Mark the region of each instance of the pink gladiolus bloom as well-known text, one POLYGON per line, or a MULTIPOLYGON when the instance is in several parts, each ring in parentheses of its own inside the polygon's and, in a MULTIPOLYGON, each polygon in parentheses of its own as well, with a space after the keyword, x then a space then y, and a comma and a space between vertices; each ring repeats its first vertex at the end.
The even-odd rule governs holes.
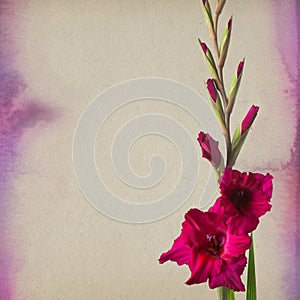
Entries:
POLYGON ((213 139, 209 134, 205 134, 202 130, 199 134, 197 139, 199 143, 202 150, 202 157, 206 158, 215 168, 218 168, 221 162, 221 153, 219 150, 218 146, 218 142, 213 139))
POLYGON ((191 209, 185 215, 185 220, 182 224, 182 228, 180 236, 175 240, 171 249, 161 255, 158 262, 163 263, 169 260, 177 262, 180 266, 184 264, 188 265, 191 272, 191 276, 186 282, 187 285, 197 284, 209 281, 210 288, 225 286, 236 291, 244 291, 245 289, 240 277, 241 277, 247 262, 245 255, 245 251, 250 248, 251 239, 247 234, 237 235, 233 235, 219 214, 208 212, 203 212, 197 209, 191 209))
POLYGON ((236 170, 232 170, 231 168, 225 168, 222 176, 220 179, 220 185, 221 197, 219 197, 213 207, 208 211, 219 213, 223 215, 226 221, 230 226, 232 233, 236 234, 249 233, 256 229, 259 223, 259 218, 271 209, 270 200, 272 196, 272 181, 273 177, 268 173, 264 175, 257 173, 242 173, 236 170))
POLYGON ((241 135, 242 135, 250 128, 254 121, 257 115, 259 108, 260 107, 252 105, 247 114, 243 120, 241 126, 241 135))
POLYGON ((212 79, 208 79, 206 83, 207 88, 210 95, 210 96, 215 103, 216 103, 218 95, 217 90, 215 85, 215 81, 212 79))

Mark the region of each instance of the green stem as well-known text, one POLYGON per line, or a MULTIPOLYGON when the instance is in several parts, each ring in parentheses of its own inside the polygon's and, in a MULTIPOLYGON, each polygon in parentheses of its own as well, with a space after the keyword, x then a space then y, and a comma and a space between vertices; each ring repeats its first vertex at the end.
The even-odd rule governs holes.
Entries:
POLYGON ((217 56, 218 61, 220 56, 220 55, 218 43, 217 30, 218 32, 218 24, 219 14, 215 14, 214 23, 214 30, 212 38, 213 45, 217 56))
POLYGON ((234 295, 234 291, 230 289, 229 289, 226 287, 223 286, 218 289, 218 294, 219 300, 233 300, 235 299, 234 295))
MULTIPOLYGON (((231 155, 232 148, 230 130, 230 113, 228 113, 226 109, 228 104, 228 98, 226 94, 225 86, 223 76, 223 66, 218 66, 218 77, 216 80, 217 85, 220 92, 223 106, 223 110, 225 113, 225 128, 221 130, 223 132, 226 144, 227 153, 226 166, 228 166, 230 157, 231 155)), ((215 14, 214 23, 214 28, 212 38, 212 42, 214 46, 215 51, 217 58, 218 61, 220 56, 218 41, 217 33, 218 31, 218 26, 219 14, 215 14)))
POLYGON ((232 146, 230 132, 230 113, 229 115, 226 111, 225 114, 225 124, 227 131, 226 129, 225 135, 224 133, 226 143, 227 151, 226 151, 227 153, 226 166, 229 166, 231 153, 232 151, 232 146))
MULTIPOLYGON (((232 146, 230 132, 230 114, 226 110, 228 103, 223 76, 223 66, 218 65, 218 69, 216 81, 219 90, 221 95, 223 110, 225 113, 225 128, 221 131, 223 132, 226 144, 227 152, 226 166, 228 166, 232 150, 232 146)), ((217 58, 217 61, 219 61, 220 55, 217 31, 218 33, 218 26, 219 14, 215 13, 214 28, 213 33, 211 37, 217 58)), ((219 300, 233 300, 235 299, 234 295, 234 291, 223 286, 218 288, 218 292, 219 300)), ((219 173, 216 174, 220 175, 219 173)))

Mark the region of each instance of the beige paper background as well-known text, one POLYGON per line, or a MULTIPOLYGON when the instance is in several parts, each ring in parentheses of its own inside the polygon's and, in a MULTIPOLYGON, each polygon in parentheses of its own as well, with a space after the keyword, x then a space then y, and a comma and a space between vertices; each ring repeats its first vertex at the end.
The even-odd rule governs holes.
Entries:
MULTIPOLYGON (((198 46, 197 37, 208 40, 198 1, 49 1, 31 0, 18 3, 15 25, 20 33, 17 38, 18 50, 15 64, 28 83, 27 93, 60 110, 60 116, 53 124, 45 124, 26 133, 23 140, 20 167, 23 171, 15 182, 16 201, 13 213, 14 232, 18 239, 18 269, 14 299, 216 299, 215 291, 208 290, 205 284, 189 287, 183 284, 189 275, 188 269, 171 263, 161 266, 156 262, 160 254, 168 249, 179 232, 184 213, 191 207, 197 206, 209 168, 207 162, 201 161, 202 176, 190 199, 170 217, 154 223, 137 225, 121 223, 110 219, 97 212, 82 195, 77 185, 72 166, 72 139, 78 118, 87 104, 104 89, 124 80, 146 76, 154 76, 171 78, 189 85, 205 96, 204 81, 208 75, 198 46)), ((285 285, 281 278, 287 274, 286 265, 294 254, 293 244, 287 253, 280 238, 283 234, 279 227, 288 213, 288 209, 281 201, 293 175, 291 170, 281 168, 289 162, 295 133, 295 118, 292 107, 285 104, 283 90, 290 87, 281 80, 284 71, 275 43, 272 1, 228 1, 220 26, 224 26, 228 16, 234 15, 232 42, 226 72, 226 79, 228 84, 240 58, 246 55, 246 70, 240 93, 240 103, 236 108, 232 127, 236 126, 250 105, 254 103, 261 106, 260 114, 238 165, 241 169, 265 172, 271 170, 276 179, 272 213, 265 216, 256 234, 257 272, 259 299, 284 299, 285 285), (284 126, 279 127, 277 122, 282 122, 284 126)), ((160 111, 177 118, 195 137, 200 129, 198 123, 175 106, 158 103, 153 100, 152 105, 142 103, 125 108, 107 121, 97 141, 96 154, 98 167, 107 170, 106 182, 114 192, 130 201, 146 202, 170 190, 179 171, 178 155, 170 143, 157 137, 150 136, 138 142, 130 156, 133 169, 143 176, 148 170, 145 158, 155 150, 165 155, 170 163, 164 183, 156 189, 142 193, 122 184, 115 176, 108 158, 112 134, 121 126, 124 120, 145 111, 160 111)), ((286 13, 294 11, 293 4, 285 3, 282 8, 286 13)), ((294 224, 294 215, 289 213, 290 223, 294 224)), ((293 197, 293 190, 289 188, 290 196, 293 197)))

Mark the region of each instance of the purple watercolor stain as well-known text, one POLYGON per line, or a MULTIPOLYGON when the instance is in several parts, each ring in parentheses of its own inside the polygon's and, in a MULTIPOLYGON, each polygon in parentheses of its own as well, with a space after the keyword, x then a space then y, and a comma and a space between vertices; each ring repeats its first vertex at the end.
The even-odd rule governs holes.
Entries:
POLYGON ((11 271, 13 266, 12 261, 12 254, 11 250, 12 244, 12 240, 9 231, 9 227, 8 212, 10 208, 10 184, 15 168, 14 163, 16 154, 15 150, 17 145, 16 144, 16 140, 9 135, 1 135, 0 140, 0 187, 1 191, 0 198, 0 216, 1 214, 0 223, 1 228, 0 237, 1 241, 0 254, 0 294, 3 299, 11 299, 12 289, 11 283, 13 282, 13 275, 11 271))
POLYGON ((14 178, 17 171, 16 161, 18 154, 17 150, 23 134, 26 128, 34 127, 41 121, 49 122, 55 118, 54 110, 41 104, 36 101, 26 99, 23 96, 26 86, 18 73, 14 70, 9 70, 2 65, 0 60, 0 155, 0 225, 1 229, 0 234, 0 271, 0 291, 1 299, 12 299, 14 284, 14 275, 16 267, 14 257, 15 239, 10 234, 10 220, 8 219, 9 213, 12 207, 13 198, 13 194, 11 190, 11 183, 14 178))
POLYGON ((13 41, 13 33, 10 28, 14 18, 13 12, 14 7, 6 1, 0 0, 0 105, 0 209, 0 299, 10 300, 14 298, 15 282, 16 273, 19 267, 18 265, 20 260, 18 252, 17 238, 13 236, 11 229, 13 225, 11 218, 14 205, 16 201, 13 196, 12 183, 15 178, 18 171, 17 163, 19 147, 22 138, 22 134, 29 128, 34 127, 39 125, 41 121, 49 122, 57 118, 54 109, 50 108, 38 101, 25 97, 26 83, 17 70, 15 70, 12 63, 14 50, 13 41))
MULTIPOLYGON (((292 157, 291 162, 288 167, 294 175, 291 181, 291 189, 296 189, 296 195, 300 194, 300 108, 300 63, 299 59, 300 51, 299 45, 300 41, 300 1, 289 2, 289 5, 282 1, 273 0, 273 6, 274 12, 275 44, 280 55, 282 65, 284 66, 285 74, 282 74, 282 80, 291 84, 284 90, 285 98, 288 106, 292 101, 295 106, 296 124, 296 136, 292 150, 292 157), (290 5, 294 5, 293 9, 289 9, 290 5)), ((286 265, 286 269, 283 275, 283 281, 290 277, 286 284, 287 289, 286 300, 300 299, 300 271, 299 267, 300 263, 300 218, 298 217, 300 213, 300 202, 297 196, 294 198, 287 196, 287 205, 291 206, 291 211, 296 212, 296 224, 291 224, 289 215, 285 222, 291 226, 286 228, 286 235, 285 242, 288 252, 292 244, 296 249, 295 257, 286 265)))
POLYGON ((13 195, 11 189, 11 183, 17 171, 16 160, 18 156, 18 146, 24 132, 28 128, 36 126, 41 121, 50 122, 56 117, 54 110, 41 104, 36 101, 29 100, 23 97, 26 86, 18 73, 14 70, 9 70, 0 60, 0 187, 1 191, 0 196, 0 245, 0 291, 1 299, 12 299, 14 284, 14 275, 16 267, 14 258, 15 238, 10 236, 10 220, 8 219, 9 213, 12 207, 13 195))
MULTIPOLYGON (((299 46, 297 48, 297 55, 298 59, 297 62, 297 66, 296 89, 296 95, 297 103, 296 107, 297 119, 297 131, 295 145, 295 151, 293 159, 294 166, 296 171, 297 175, 295 179, 297 190, 297 195, 300 195, 300 138, 299 140, 300 132, 300 62, 299 60, 300 50, 299 46)), ((296 254, 295 262, 296 270, 296 276, 293 287, 295 292, 295 296, 299 299, 300 295, 300 289, 299 291, 300 286, 299 281, 300 283, 300 272, 299 268, 300 260, 300 223, 299 216, 296 219, 296 232, 295 236, 296 254)), ((296 41, 298 46, 300 41, 300 5, 299 1, 296 1, 296 20, 297 36, 296 41)), ((300 215, 300 203, 299 199, 296 199, 296 216, 300 215)))

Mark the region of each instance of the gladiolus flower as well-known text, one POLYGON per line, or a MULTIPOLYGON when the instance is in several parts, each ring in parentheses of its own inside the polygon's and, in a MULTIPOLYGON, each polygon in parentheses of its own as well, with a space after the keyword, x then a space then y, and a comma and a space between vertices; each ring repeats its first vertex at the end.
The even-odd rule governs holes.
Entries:
POLYGON ((185 220, 182 224, 182 228, 180 236, 175 240, 171 249, 161 255, 158 262, 163 263, 169 260, 176 262, 180 266, 184 264, 188 265, 191 272, 191 276, 186 282, 187 285, 197 284, 209 281, 210 288, 215 288, 221 286, 225 286, 236 291, 244 291, 245 289, 240 277, 244 270, 247 260, 245 256, 245 251, 250 248, 251 238, 247 235, 233 235, 221 216, 215 213, 209 212, 203 212, 197 209, 191 209, 185 215, 185 220))
POLYGON ((220 185, 221 197, 219 197, 213 207, 209 211, 222 214, 234 234, 249 233, 256 229, 259 223, 259 218, 271 209, 270 200, 272 196, 272 181, 273 177, 268 173, 264 175, 257 173, 242 173, 236 170, 232 170, 231 168, 225 168, 222 176, 220 179, 220 185))
POLYGON ((198 141, 200 145, 202 152, 202 157, 206 158, 215 168, 218 168, 220 165, 222 157, 221 153, 218 147, 219 143, 212 138, 209 134, 205 134, 205 133, 201 131, 198 136, 198 141))

